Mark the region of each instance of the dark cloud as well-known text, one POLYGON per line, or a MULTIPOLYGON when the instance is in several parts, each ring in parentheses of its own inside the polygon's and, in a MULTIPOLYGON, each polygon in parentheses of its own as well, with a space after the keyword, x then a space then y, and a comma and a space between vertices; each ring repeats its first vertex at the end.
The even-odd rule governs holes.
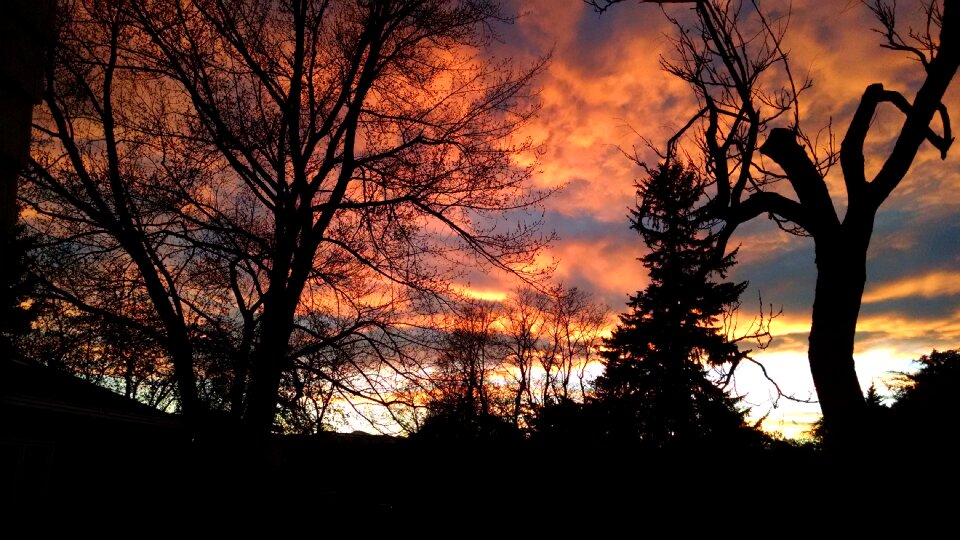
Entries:
POLYGON ((744 298, 752 302, 759 294, 764 303, 783 308, 784 312, 792 317, 806 316, 811 308, 816 280, 814 248, 812 239, 791 237, 771 222, 764 220, 756 220, 743 226, 733 240, 740 248, 739 254, 740 262, 732 271, 731 278, 737 281, 749 281, 749 288, 744 298), (768 248, 755 240, 773 239, 768 248))

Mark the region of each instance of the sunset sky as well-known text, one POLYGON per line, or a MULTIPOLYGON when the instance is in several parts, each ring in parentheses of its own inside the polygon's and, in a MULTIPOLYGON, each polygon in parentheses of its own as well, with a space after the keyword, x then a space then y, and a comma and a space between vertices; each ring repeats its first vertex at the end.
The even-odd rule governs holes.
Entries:
MULTIPOLYGON (((499 27, 500 41, 490 48, 495 55, 526 62, 553 51, 549 66, 537 82, 544 109, 524 133, 544 148, 536 179, 537 185, 566 187, 547 202, 547 226, 560 236, 548 254, 559 260, 555 279, 593 293, 616 313, 624 310, 628 295, 646 286, 646 273, 636 258, 644 252, 640 237, 628 227, 627 212, 636 200, 633 184, 642 172, 618 148, 644 150, 639 134, 661 144, 695 111, 692 95, 684 84, 661 71, 658 55, 670 53, 666 36, 671 30, 658 6, 627 1, 600 16, 578 0, 511 0, 504 3, 507 11, 522 15, 513 26, 499 27)), ((911 370, 911 360, 934 350, 960 347, 960 227, 960 183, 954 174, 960 161, 960 149, 955 149, 944 162, 930 145, 924 146, 908 176, 879 212, 868 262, 868 280, 857 337, 857 366, 864 389, 874 380, 883 392, 882 382, 891 370, 911 370)), ((838 143, 866 85, 879 81, 911 98, 922 76, 922 66, 902 53, 882 49, 871 13, 858 1, 826 2, 795 0, 785 45, 795 74, 808 74, 814 84, 801 103, 802 126, 812 135, 832 121, 838 143)), ((738 230, 732 244, 741 246, 733 279, 751 282, 742 299, 741 325, 747 325, 758 309, 758 296, 784 313, 773 324, 774 339, 768 350, 755 354, 785 391, 803 398, 816 398, 805 357, 815 276, 812 240, 783 234, 771 221, 761 217, 738 230)), ((781 401, 764 426, 794 436, 819 414, 818 407, 781 401)), ((756 416, 769 412, 771 387, 763 382, 756 370, 744 369, 737 380, 737 390, 744 393, 756 416)), ((879 112, 867 143, 875 164, 902 118, 889 104, 879 112)), ((469 284, 474 290, 495 293, 514 287, 504 276, 477 274, 469 284)), ((846 200, 839 174, 831 178, 831 193, 841 213, 846 200)), ((954 81, 947 104, 954 116, 960 115, 960 85, 954 81)), ((761 5, 774 17, 784 15, 789 2, 764 1, 761 5)), ((917 24, 917 2, 902 2, 900 16, 917 24)), ((668 6, 671 14, 683 14, 689 6, 668 6)))

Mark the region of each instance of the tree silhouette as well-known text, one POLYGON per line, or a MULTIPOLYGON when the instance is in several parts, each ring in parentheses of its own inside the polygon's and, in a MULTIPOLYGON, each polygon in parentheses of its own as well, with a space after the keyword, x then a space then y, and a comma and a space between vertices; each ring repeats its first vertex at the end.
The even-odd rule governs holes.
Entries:
MULTIPOLYGON (((940 458, 951 454, 947 449, 955 446, 955 436, 953 430, 960 407, 956 398, 957 390, 960 386, 960 350, 939 351, 935 350, 928 355, 924 355, 914 361, 920 367, 914 372, 894 372, 886 386, 893 391, 892 404, 886 406, 874 383, 869 387, 865 397, 866 411, 862 433, 865 442, 872 445, 881 456, 904 454, 918 456, 922 455, 928 466, 946 464, 940 458)), ((830 437, 829 428, 821 419, 812 431, 816 437, 826 439, 830 437)))
POLYGON ((166 347, 178 388, 180 410, 193 417, 212 405, 242 415, 251 431, 267 434, 278 420, 278 401, 290 412, 309 397, 302 392, 320 386, 363 399, 381 400, 391 377, 418 371, 405 347, 416 345, 410 320, 435 314, 455 291, 451 283, 468 263, 495 266, 535 279, 533 256, 551 237, 540 233, 538 212, 526 213, 547 195, 528 184, 532 168, 516 167, 512 158, 530 146, 513 135, 538 109, 527 89, 543 62, 519 70, 508 61, 489 62, 478 55, 490 25, 506 20, 494 2, 400 1, 132 1, 107 3, 79 1, 62 10, 61 46, 48 63, 43 112, 34 125, 35 144, 22 198, 36 215, 29 224, 44 236, 45 292, 58 301, 144 334, 166 347), (117 311, 111 287, 148 300, 152 313, 135 319, 117 311))
POLYGON ((453 328, 444 333, 440 341, 440 348, 431 377, 431 401, 427 404, 428 414, 417 433, 419 437, 460 439, 467 438, 493 438, 518 434, 516 427, 510 420, 510 397, 505 386, 494 381, 494 377, 504 364, 508 353, 505 336, 495 327, 500 314, 497 306, 490 302, 476 301, 463 306, 453 328))
POLYGON ((951 403, 955 403, 955 394, 960 382, 960 350, 941 351, 934 350, 930 355, 925 355, 916 361, 921 367, 914 373, 898 373, 896 384, 896 408, 915 408, 930 412, 940 410, 946 413, 951 403))
POLYGON ((32 245, 32 239, 23 235, 21 227, 17 227, 21 233, 8 236, 0 233, 0 250, 5 256, 4 264, 0 265, 0 357, 0 364, 13 356, 17 346, 17 338, 29 332, 31 321, 37 316, 39 304, 32 298, 36 284, 36 279, 28 273, 29 261, 28 252, 32 245))
POLYGON ((955 435, 951 426, 955 425, 958 411, 960 411, 956 396, 960 383, 960 350, 941 351, 933 350, 931 354, 922 356, 917 362, 921 367, 914 373, 898 373, 894 384, 895 392, 895 400, 891 407, 895 430, 891 434, 919 449, 926 447, 943 450, 945 445, 955 445, 955 435))
POLYGON ((527 425, 536 408, 534 370, 541 356, 543 335, 547 324, 547 315, 550 303, 548 296, 530 288, 519 288, 508 298, 504 320, 505 344, 509 351, 508 360, 515 383, 513 395, 511 416, 514 425, 520 427, 522 423, 527 425))
POLYGON ((198 395, 193 326, 200 310, 191 305, 199 288, 189 271, 197 253, 181 241, 188 226, 177 220, 177 211, 188 199, 176 195, 191 171, 169 168, 154 132, 163 122, 150 111, 166 108, 172 96, 160 90, 146 100, 137 89, 148 84, 164 89, 156 77, 145 73, 124 51, 134 31, 124 3, 75 2, 61 15, 56 49, 44 62, 45 83, 34 123, 35 142, 23 178, 21 198, 34 216, 28 222, 40 239, 36 257, 45 297, 147 337, 165 347, 177 384, 178 406, 190 423, 199 418, 205 406, 198 395), (149 306, 146 317, 129 315, 117 298, 130 298, 149 306))
MULTIPOLYGON (((539 66, 524 70, 476 61, 470 53, 485 40, 483 28, 502 18, 496 3, 405 0, 394 2, 229 2, 137 2, 133 14, 153 45, 148 50, 157 68, 177 84, 191 103, 190 136, 204 142, 231 174, 234 188, 246 197, 240 212, 256 217, 251 223, 237 221, 229 204, 216 209, 214 227, 226 240, 221 245, 249 245, 247 254, 224 249, 224 256, 243 259, 246 306, 256 305, 256 340, 251 353, 244 416, 252 430, 263 433, 273 426, 281 380, 314 352, 360 337, 371 347, 385 351, 404 338, 391 329, 403 311, 429 306, 430 296, 447 292, 452 271, 443 263, 460 256, 511 270, 530 259, 543 243, 534 225, 504 230, 494 222, 503 212, 536 204, 542 195, 528 188, 529 170, 514 168, 510 158, 525 147, 509 143, 512 134, 535 110, 525 90, 539 66), (301 316, 304 305, 315 307, 322 317, 301 316)), ((382 368, 383 353, 366 355, 381 366, 362 366, 361 370, 382 368)))
POLYGON ((549 303, 545 316, 546 344, 539 363, 545 376, 540 401, 544 405, 569 400, 582 401, 587 393, 586 368, 593 359, 601 341, 601 331, 606 324, 607 308, 593 301, 588 293, 575 287, 569 289, 561 285, 549 290, 549 303), (574 394, 579 394, 576 400, 574 394))
POLYGON ((719 322, 729 307, 735 305, 747 283, 717 282, 735 262, 733 253, 721 259, 714 256, 718 234, 712 230, 716 222, 699 202, 704 195, 704 182, 694 170, 675 163, 661 163, 637 189, 641 203, 632 213, 632 227, 640 233, 650 252, 640 259, 649 271, 650 285, 630 299, 630 313, 621 316, 621 322, 606 343, 606 369, 596 382, 597 394, 608 414, 609 434, 615 438, 637 438, 652 445, 688 445, 695 441, 716 440, 738 434, 743 426, 743 416, 734 399, 709 379, 704 366, 708 364, 720 365, 740 361, 741 354, 736 344, 729 339, 719 322))
MULTIPOLYGON (((879 21, 883 47, 914 56, 925 74, 913 100, 878 83, 867 87, 849 123, 838 153, 830 146, 825 150, 803 131, 797 102, 810 82, 794 80, 783 44, 785 21, 772 21, 759 9, 741 9, 741 2, 713 0, 686 1, 663 2, 695 4, 696 22, 691 26, 671 17, 678 30, 674 60, 663 59, 664 69, 690 84, 700 107, 670 140, 663 154, 668 157, 679 151, 683 137, 691 134, 702 161, 702 166, 715 185, 715 194, 708 203, 726 224, 716 243, 722 250, 739 225, 766 214, 789 232, 814 238, 817 276, 808 354, 811 371, 829 434, 839 448, 855 445, 865 405, 853 361, 856 326, 866 279, 866 259, 877 211, 906 176, 921 146, 927 141, 945 158, 953 140, 943 97, 960 63, 960 20, 953 2, 925 2, 926 24, 922 29, 904 32, 896 22, 896 5, 879 0, 865 3, 879 21), (882 104, 890 104, 902 113, 905 119, 876 173, 868 177, 864 150, 873 117, 882 104), (839 216, 825 178, 833 165, 840 163, 848 201, 845 215, 839 216), (931 125, 935 115, 941 119, 943 133, 937 133, 931 125), (775 187, 786 182, 794 197, 775 187), (757 33, 744 31, 746 16, 757 33), (765 155, 779 170, 760 160, 765 155)), ((621 0, 590 0, 596 9, 603 11, 621 0)))

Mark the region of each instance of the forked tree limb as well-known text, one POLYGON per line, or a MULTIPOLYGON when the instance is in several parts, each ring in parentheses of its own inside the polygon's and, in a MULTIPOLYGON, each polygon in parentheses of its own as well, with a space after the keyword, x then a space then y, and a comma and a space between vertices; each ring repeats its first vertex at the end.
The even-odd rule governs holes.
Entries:
POLYGON ((839 225, 839 221, 824 180, 816 166, 798 140, 795 131, 787 128, 773 128, 759 151, 774 160, 784 171, 799 200, 799 204, 806 210, 805 216, 808 221, 804 228, 813 235, 825 228, 839 225))

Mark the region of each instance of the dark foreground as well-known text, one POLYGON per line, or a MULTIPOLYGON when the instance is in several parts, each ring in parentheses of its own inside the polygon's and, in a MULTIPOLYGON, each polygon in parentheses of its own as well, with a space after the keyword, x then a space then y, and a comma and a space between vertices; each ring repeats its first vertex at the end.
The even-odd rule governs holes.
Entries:
MULTIPOLYGON (((767 533, 793 536, 823 523, 840 521, 855 526, 893 522, 917 527, 954 516, 959 502, 956 445, 918 447, 914 441, 893 436, 845 456, 834 455, 812 446, 775 444, 763 449, 697 448, 658 451, 578 439, 475 441, 414 440, 362 434, 323 434, 309 437, 279 436, 259 442, 222 426, 197 435, 173 417, 128 403, 102 389, 90 390, 68 379, 48 379, 5 387, 2 410, 0 500, 8 538, 27 538, 49 531, 93 531, 108 537, 155 537, 200 530, 224 534, 252 527, 278 538, 283 530, 309 531, 313 537, 337 531, 365 536, 377 531, 431 533, 471 537, 483 534, 511 537, 518 532, 589 530, 596 532, 623 525, 639 530, 664 526, 679 530, 714 528, 730 531, 759 531, 759 524, 775 524, 767 533)), ((19 374, 6 372, 8 384, 19 374)))
POLYGON ((551 447, 529 442, 504 444, 428 443, 374 436, 333 435, 275 438, 266 448, 238 439, 175 442, 139 437, 118 440, 105 437, 61 448, 22 467, 13 484, 6 487, 4 506, 34 531, 65 526, 96 529, 122 523, 156 532, 176 530, 183 525, 231 529, 259 523, 281 530, 428 530, 458 521, 465 529, 548 530, 626 522, 673 525, 681 528, 718 526, 742 519, 755 523, 874 519, 902 516, 910 508, 956 505, 956 467, 944 467, 945 456, 907 456, 879 452, 856 459, 836 459, 812 449, 784 449, 734 455, 713 449, 699 453, 647 452, 579 443, 551 447))

